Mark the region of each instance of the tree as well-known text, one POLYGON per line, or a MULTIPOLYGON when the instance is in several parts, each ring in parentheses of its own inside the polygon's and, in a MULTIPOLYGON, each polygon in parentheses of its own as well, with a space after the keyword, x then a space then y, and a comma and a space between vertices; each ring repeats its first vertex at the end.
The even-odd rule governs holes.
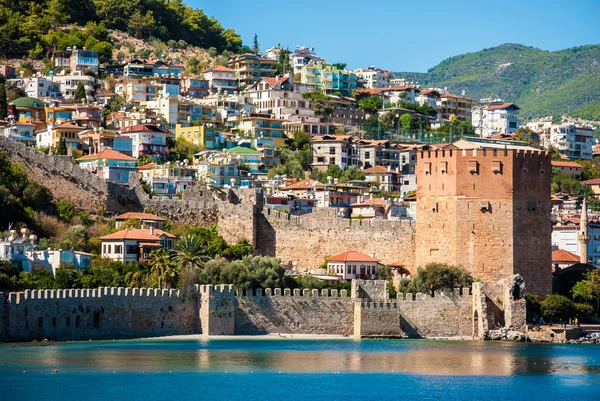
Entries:
POLYGON ((538 135, 533 132, 530 128, 526 127, 520 127, 515 133, 512 139, 515 140, 525 142, 529 146, 534 147, 539 143, 539 139, 538 135))
POLYGON ((442 263, 429 263, 424 268, 418 267, 416 275, 412 278, 406 278, 401 280, 399 287, 399 291, 403 293, 410 292, 421 292, 428 291, 433 292, 436 290, 447 288, 468 287, 472 285, 473 279, 471 275, 463 268, 459 266, 454 266, 442 263))
POLYGON ((77 100, 82 100, 86 98, 85 88, 82 82, 79 82, 77 85, 74 95, 74 99, 77 100))
POLYGON ((548 294, 545 298, 541 303, 541 308, 545 318, 552 322, 558 320, 563 321, 567 320, 574 315, 575 311, 575 306, 573 302, 569 299, 562 295, 552 294, 548 294))
POLYGON ((258 54, 260 49, 259 48, 260 46, 258 40, 257 34, 255 32, 253 39, 253 44, 252 51, 254 54, 258 54))
POLYGON ((159 249, 151 252, 149 263, 151 267, 152 273, 158 281, 158 288, 173 288, 177 281, 178 275, 177 266, 171 260, 169 253, 164 249, 159 249))
POLYGON ((402 131, 407 131, 411 129, 412 121, 413 120, 411 114, 407 113, 405 114, 403 114, 400 118, 400 123, 402 131))
POLYGON ((191 234, 180 238, 177 245, 178 250, 174 260, 177 264, 181 273, 181 281, 185 284, 191 284, 196 281, 199 270, 203 267, 205 262, 209 259, 207 256, 201 240, 197 235, 191 234))
POLYGON ((152 28, 155 26, 156 22, 153 16, 153 11, 147 11, 144 15, 139 9, 134 11, 129 21, 128 27, 128 31, 135 37, 139 39, 148 37, 152 28))
POLYGON ((288 49, 281 49, 280 51, 279 58, 275 67, 277 75, 283 75, 292 72, 293 68, 290 61, 290 53, 288 49))
POLYGON ((371 114, 376 113, 383 107, 383 99, 379 96, 373 95, 366 98, 360 99, 358 103, 358 107, 366 112, 371 114))
POLYGON ((67 155, 67 150, 66 139, 63 137, 61 137, 57 148, 55 152, 56 155, 67 155))
POLYGON ((333 63, 332 66, 335 69, 341 70, 345 70, 347 66, 347 64, 342 62, 336 62, 338 63, 333 63))
POLYGON ((310 145, 312 137, 303 130, 294 132, 293 137, 289 140, 291 148, 295 150, 303 150, 307 149, 310 145))
POLYGON ((0 120, 6 120, 8 116, 7 105, 6 81, 4 75, 0 74, 0 120))

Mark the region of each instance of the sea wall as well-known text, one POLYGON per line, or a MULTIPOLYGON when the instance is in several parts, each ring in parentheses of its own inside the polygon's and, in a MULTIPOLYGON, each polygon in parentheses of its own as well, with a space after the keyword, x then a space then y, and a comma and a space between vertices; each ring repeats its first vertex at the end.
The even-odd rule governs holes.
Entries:
POLYGON ((2 324, 0 328, 0 338, 12 341, 28 341, 46 339, 56 340, 101 339, 141 337, 181 334, 191 334, 200 330, 198 326, 199 296, 194 290, 170 290, 103 287, 98 289, 40 290, 28 290, 16 293, 10 293, 6 303, 2 304, 2 324))
MULTIPOLYGON (((477 282, 473 289, 473 297, 468 288, 439 291, 432 294, 399 294, 396 299, 386 299, 380 291, 385 288, 384 281, 356 280, 351 295, 345 290, 258 289, 254 291, 235 290, 234 285, 209 285, 188 287, 184 290, 137 289, 105 287, 91 290, 35 290, 6 294, 0 293, 0 341, 63 340, 125 338, 201 333, 210 335, 305 334, 353 335, 359 337, 472 337, 484 337, 487 329, 486 296, 477 282), (369 298, 356 298, 352 294, 368 294, 369 298), (474 322, 478 327, 474 334, 474 322)), ((512 309, 514 325, 521 312, 520 304, 512 309)))
POLYGON ((282 290, 278 288, 274 290, 268 289, 263 292, 260 288, 255 293, 239 291, 236 297, 235 324, 235 334, 260 334, 277 333, 310 334, 352 335, 354 318, 354 299, 348 297, 346 291, 311 290, 287 289, 282 290))
POLYGON ((356 220, 337 218, 335 209, 325 208, 313 209, 312 213, 301 216, 293 216, 265 207, 257 217, 257 253, 279 257, 285 264, 290 261, 297 262, 300 267, 314 268, 323 262, 325 256, 332 256, 349 250, 361 252, 368 255, 372 254, 384 264, 401 263, 411 272, 415 272, 414 258, 415 238, 415 226, 408 220, 356 220))

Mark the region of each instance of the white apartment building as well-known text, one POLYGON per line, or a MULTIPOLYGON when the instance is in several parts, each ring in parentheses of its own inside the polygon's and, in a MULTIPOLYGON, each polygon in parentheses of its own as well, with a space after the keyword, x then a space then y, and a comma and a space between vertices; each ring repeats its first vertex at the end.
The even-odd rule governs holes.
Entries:
POLYGON ((357 151, 352 145, 353 139, 351 135, 324 135, 313 138, 311 145, 313 160, 311 165, 319 170, 327 170, 330 165, 337 165, 344 170, 351 165, 357 165, 358 156, 357 151))
POLYGON ((58 75, 53 77, 53 82, 58 83, 60 92, 65 99, 70 99, 74 98, 75 92, 79 83, 83 84, 85 91, 87 100, 94 100, 96 79, 79 71, 75 71, 70 75, 58 75))
POLYGON ((421 89, 419 93, 415 97, 415 102, 422 106, 426 105, 438 109, 438 103, 440 102, 441 96, 440 92, 434 89, 421 89))
POLYGON ((520 108, 515 103, 503 103, 499 104, 489 104, 474 106, 472 110, 472 124, 477 134, 481 137, 485 138, 503 133, 513 133, 517 131, 519 127, 519 121, 518 117, 520 108))
POLYGON ((271 114, 276 119, 280 119, 285 120, 284 125, 286 133, 290 133, 301 130, 313 135, 323 135, 329 132, 329 124, 321 122, 321 118, 310 108, 310 101, 303 98, 302 94, 294 91, 294 84, 291 75, 274 78, 264 78, 248 88, 244 93, 250 98, 255 107, 256 112, 271 114))
POLYGON ((60 91, 60 84, 53 79, 53 77, 40 77, 19 78, 8 80, 9 84, 15 84, 26 93, 27 96, 41 99, 46 98, 59 98, 61 94, 60 91))
POLYGON ((359 83, 362 83, 363 87, 371 89, 378 88, 384 88, 389 86, 391 82, 389 82, 391 75, 388 71, 375 67, 371 67, 367 69, 358 68, 352 72, 358 77, 359 83))
POLYGON ((237 84, 236 75, 234 70, 223 66, 216 66, 209 69, 204 72, 204 79, 208 81, 208 85, 210 93, 226 93, 233 94, 237 89, 237 84))
POLYGON ((580 159, 592 159, 593 155, 593 147, 597 142, 591 127, 578 127, 571 123, 565 122, 554 122, 549 119, 527 122, 527 127, 540 134, 540 139, 544 147, 547 148, 551 145, 559 150, 560 154, 569 158, 580 159))
POLYGON ((293 69, 294 74, 300 73, 303 67, 307 65, 311 62, 315 63, 324 62, 323 58, 316 56, 314 48, 307 46, 296 46, 295 52, 290 55, 290 59, 293 69))

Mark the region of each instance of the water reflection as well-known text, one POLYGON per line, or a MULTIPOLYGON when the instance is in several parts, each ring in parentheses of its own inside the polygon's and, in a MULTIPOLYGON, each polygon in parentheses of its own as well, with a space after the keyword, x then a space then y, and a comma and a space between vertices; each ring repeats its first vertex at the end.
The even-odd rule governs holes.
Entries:
POLYGON ((334 372, 413 373, 423 375, 476 375, 499 376, 537 374, 600 374, 600 350, 593 346, 575 345, 571 346, 478 342, 386 341, 354 341, 350 340, 330 341, 294 340, 217 340, 189 341, 129 341, 74 343, 64 343, 47 346, 0 346, 0 372, 21 370, 48 371, 58 369, 77 372, 103 371, 136 372, 166 372, 170 371, 187 372, 290 372, 295 373, 334 372))

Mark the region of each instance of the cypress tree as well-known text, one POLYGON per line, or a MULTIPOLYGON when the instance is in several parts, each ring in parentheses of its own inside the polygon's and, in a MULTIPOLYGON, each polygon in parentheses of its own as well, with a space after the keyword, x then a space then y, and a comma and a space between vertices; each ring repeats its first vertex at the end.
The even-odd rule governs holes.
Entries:
POLYGON ((6 81, 4 75, 0 74, 0 120, 6 120, 8 116, 7 107, 7 102, 6 89, 5 85, 6 81))
POLYGON ((84 86, 82 82, 79 82, 77 85, 74 95, 75 100, 81 100, 86 98, 85 90, 84 86))

